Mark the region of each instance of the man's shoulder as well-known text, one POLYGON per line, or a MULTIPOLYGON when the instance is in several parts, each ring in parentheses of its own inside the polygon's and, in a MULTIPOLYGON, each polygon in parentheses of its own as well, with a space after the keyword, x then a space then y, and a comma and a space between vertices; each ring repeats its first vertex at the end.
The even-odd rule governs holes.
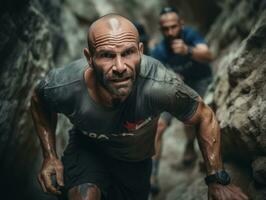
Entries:
POLYGON ((39 83, 36 87, 35 90, 37 94, 49 108, 56 112, 65 113, 69 113, 69 109, 75 100, 75 99, 80 92, 82 88, 83 73, 86 67, 86 60, 80 59, 66 65, 62 67, 52 69, 39 83))
POLYGON ((176 78, 176 74, 170 69, 167 68, 158 60, 149 56, 147 56, 143 55, 142 58, 139 76, 143 79, 147 80, 148 81, 159 82, 166 83, 170 82, 174 79, 176 78))
POLYGON ((198 30, 196 28, 189 26, 184 26, 182 30, 185 34, 192 34, 190 33, 195 34, 199 34, 198 30))
POLYGON ((45 79, 44 79, 48 88, 52 88, 59 87, 73 83, 77 81, 80 81, 83 77, 83 73, 87 65, 88 65, 85 59, 82 58, 74 61, 68 64, 61 67, 55 68, 50 71, 46 76, 45 79))
POLYGON ((157 105, 160 107, 164 107, 168 104, 170 99, 175 96, 175 94, 178 89, 183 83, 183 81, 178 77, 174 71, 170 69, 165 67, 157 60, 153 58, 147 56, 142 59, 141 69, 139 75, 141 80, 140 81, 139 87, 141 87, 141 94, 144 98, 149 100, 151 102, 156 103, 153 105, 157 105))
POLYGON ((197 31, 194 27, 186 26, 182 29, 181 37, 185 40, 186 44, 187 43, 194 46, 198 44, 204 43, 202 44, 205 44, 206 43, 203 37, 198 30, 197 31))

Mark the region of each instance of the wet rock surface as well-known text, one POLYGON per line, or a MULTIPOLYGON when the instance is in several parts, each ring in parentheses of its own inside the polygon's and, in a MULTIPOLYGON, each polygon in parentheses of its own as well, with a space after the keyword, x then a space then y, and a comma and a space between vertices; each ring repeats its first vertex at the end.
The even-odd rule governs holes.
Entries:
POLYGON ((265 57, 266 47, 266 12, 265 1, 243 1, 237 5, 227 0, 227 8, 218 18, 208 35, 209 41, 213 41, 211 48, 217 53, 218 59, 214 62, 214 66, 217 71, 214 83, 213 104, 216 109, 216 114, 220 124, 222 133, 222 146, 224 159, 230 161, 235 161, 238 168, 245 168, 248 170, 241 174, 243 177, 248 176, 246 180, 248 183, 244 189, 249 194, 252 199, 261 200, 265 199, 265 171, 266 167, 265 162, 265 103, 265 81, 266 61, 265 57), (226 20, 231 16, 235 16, 230 20, 226 20), (225 42, 226 39, 232 42, 225 42), (220 20, 224 20, 223 24, 220 20))

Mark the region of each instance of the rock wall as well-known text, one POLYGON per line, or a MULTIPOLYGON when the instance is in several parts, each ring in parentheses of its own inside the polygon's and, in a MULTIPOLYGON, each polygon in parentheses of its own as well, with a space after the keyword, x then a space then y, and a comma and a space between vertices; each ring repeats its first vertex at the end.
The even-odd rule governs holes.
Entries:
MULTIPOLYGON (((265 130, 266 124, 266 92, 266 56, 266 1, 240 1, 228 0, 223 3, 223 10, 221 14, 213 25, 207 37, 211 45, 211 49, 215 52, 217 58, 213 65, 216 72, 216 75, 213 90, 213 104, 216 109, 216 113, 221 126, 222 136, 222 141, 224 160, 230 162, 234 161, 237 165, 236 169, 245 168, 244 172, 239 176, 247 176, 244 190, 248 192, 252 199, 262 200, 266 199, 266 134, 265 130)), ((237 170, 232 171, 234 174, 237 170)), ((239 185, 240 183, 236 180, 239 185)))
MULTIPOLYGON (((0 118, 0 187, 2 197, 6 196, 7 199, 44 199, 49 198, 45 195, 40 195, 38 183, 36 185, 36 174, 40 167, 40 162, 41 158, 38 140, 34 130, 29 110, 29 104, 32 91, 38 80, 47 71, 51 68, 82 56, 82 48, 86 45, 83 31, 78 22, 78 20, 68 6, 61 1, 57 0, 50 1, 38 0, 24 0, 22 1, 10 0, 3 2, 1 6, 0 21, 1 25, 0 34, 1 38, 0 47, 0 118)), ((66 130, 57 133, 62 138, 58 140, 58 145, 65 145, 66 139, 66 130)), ((65 127, 66 122, 61 120, 61 127, 65 127)))

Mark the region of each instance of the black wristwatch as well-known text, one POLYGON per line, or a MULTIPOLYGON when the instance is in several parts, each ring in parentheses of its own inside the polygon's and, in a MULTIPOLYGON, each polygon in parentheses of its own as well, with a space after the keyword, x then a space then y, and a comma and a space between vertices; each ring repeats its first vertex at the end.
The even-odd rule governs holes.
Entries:
POLYGON ((212 183, 217 183, 222 185, 226 185, 230 184, 231 179, 229 175, 225 170, 221 170, 216 173, 205 177, 205 183, 208 185, 212 183))

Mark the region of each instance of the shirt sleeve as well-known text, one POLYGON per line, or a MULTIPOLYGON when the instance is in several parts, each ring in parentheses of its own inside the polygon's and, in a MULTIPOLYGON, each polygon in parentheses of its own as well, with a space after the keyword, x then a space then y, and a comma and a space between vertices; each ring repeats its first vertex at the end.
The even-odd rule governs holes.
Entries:
POLYGON ((44 98, 45 100, 44 95, 44 93, 46 82, 44 78, 42 79, 41 79, 39 83, 37 85, 35 89, 35 91, 39 99, 43 102, 45 101, 44 98))
POLYGON ((45 78, 41 79, 37 86, 36 85, 35 91, 38 97, 42 103, 42 105, 46 108, 44 109, 48 109, 54 112, 59 112, 57 108, 57 104, 55 100, 55 98, 53 98, 53 94, 51 94, 50 90, 48 88, 49 81, 49 77, 47 75, 45 78))
POLYGON ((199 44, 206 44, 205 40, 204 39, 199 32, 191 28, 190 28, 185 32, 187 32, 186 34, 187 38, 186 39, 187 41, 190 45, 195 46, 199 44))
POLYGON ((193 89, 186 85, 183 81, 179 80, 174 83, 170 91, 169 89, 168 100, 169 104, 166 104, 166 111, 171 113, 174 116, 181 121, 185 121, 191 118, 195 113, 197 109, 199 102, 199 95, 193 89))

